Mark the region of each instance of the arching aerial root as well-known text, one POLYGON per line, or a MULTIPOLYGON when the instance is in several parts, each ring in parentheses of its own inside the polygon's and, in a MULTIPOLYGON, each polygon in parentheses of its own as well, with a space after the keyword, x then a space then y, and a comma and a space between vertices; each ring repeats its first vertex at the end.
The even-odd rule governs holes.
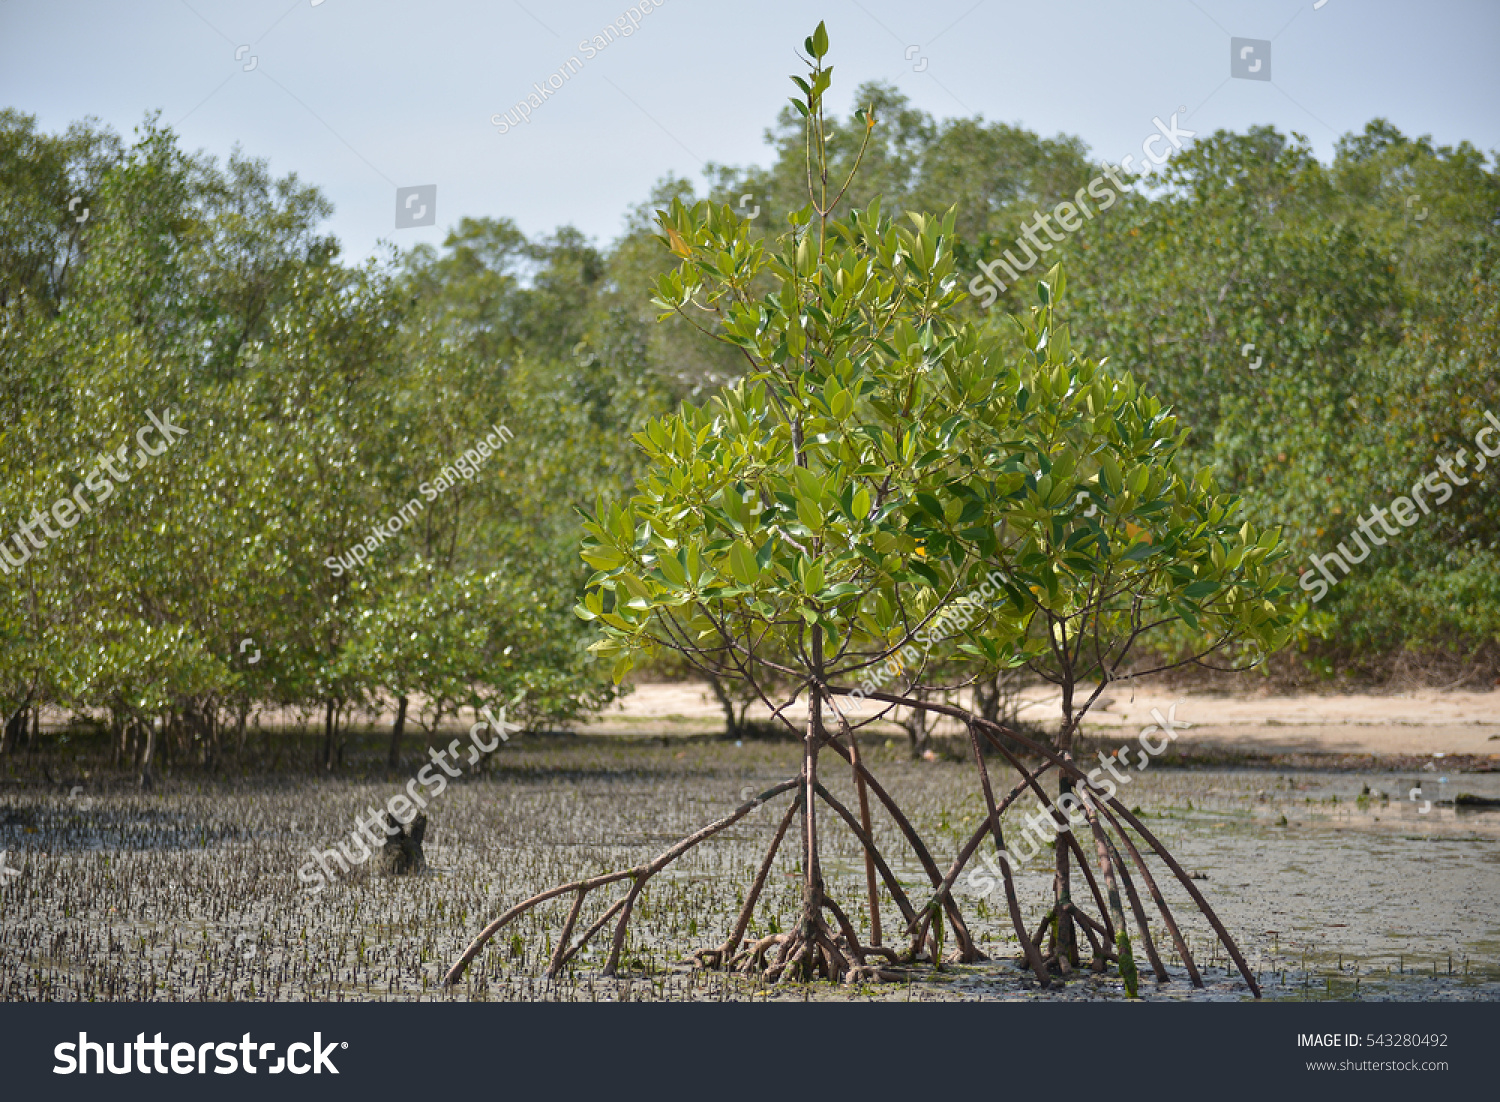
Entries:
POLYGON ((820 743, 849 764, 859 798, 858 815, 821 785, 806 755, 800 775, 780 782, 641 865, 559 885, 517 904, 483 929, 449 970, 443 982, 455 985, 478 952, 507 924, 544 903, 572 894, 571 906, 545 974, 552 979, 613 921, 611 944, 602 975, 616 976, 634 906, 654 874, 780 795, 793 792, 728 937, 720 946, 696 950, 690 959, 697 967, 759 978, 766 982, 824 980, 849 983, 910 980, 912 965, 985 960, 968 931, 952 889, 988 835, 1001 855, 1006 853, 1000 818, 1017 797, 1030 790, 1057 827, 1058 841, 1086 879, 1095 913, 1063 891, 1033 932, 1023 923, 1008 856, 1000 862, 1007 909, 1020 951, 1019 963, 1030 970, 1041 987, 1081 966, 1076 935, 1080 929, 1092 952, 1091 970, 1102 974, 1115 964, 1130 996, 1137 991, 1131 921, 1158 984, 1170 979, 1153 939, 1132 868, 1158 911, 1192 985, 1202 988, 1203 980, 1141 850, 1165 863, 1212 927, 1257 999, 1260 990, 1241 953, 1195 884, 1150 830, 1112 796, 1082 798, 1084 820, 1070 823, 1056 796, 1048 796, 1039 781, 1052 768, 1076 781, 1083 777, 1070 757, 1000 726, 942 703, 910 702, 878 692, 871 696, 954 716, 967 724, 987 814, 944 874, 898 804, 860 760, 853 731, 836 706, 831 707, 849 744, 824 734, 820 743), (800 818, 805 841, 818 803, 832 812, 861 844, 872 913, 870 944, 863 944, 843 909, 826 893, 816 865, 804 885, 804 901, 795 929, 747 940, 746 935, 774 863, 794 820, 800 818), (931 890, 920 906, 914 906, 871 835, 868 796, 885 809, 927 875, 931 890), (902 950, 879 944, 877 877, 902 916, 910 943, 902 950), (980 743, 981 736, 998 750, 1022 778, 1003 798, 995 798, 980 743), (626 888, 576 939, 573 935, 590 894, 617 883, 626 888), (1028 768, 996 734, 1006 734, 1043 758, 1041 766, 1028 768), (1085 826, 1095 855, 1090 861, 1084 842, 1073 834, 1085 826), (948 930, 953 934, 953 950, 944 957, 942 947, 948 930))
POLYGON ((571 892, 577 894, 567 926, 546 974, 550 979, 599 932, 610 919, 618 915, 611 951, 603 975, 612 976, 616 973, 633 904, 650 878, 693 848, 737 822, 771 799, 798 786, 800 778, 793 778, 776 785, 741 805, 729 815, 708 825, 678 842, 651 861, 638 866, 564 884, 535 895, 511 908, 484 928, 444 976, 444 985, 456 984, 472 960, 497 933, 512 921, 543 903, 571 892), (568 939, 587 895, 600 888, 628 880, 633 882, 627 894, 619 899, 574 943, 569 946, 568 939))

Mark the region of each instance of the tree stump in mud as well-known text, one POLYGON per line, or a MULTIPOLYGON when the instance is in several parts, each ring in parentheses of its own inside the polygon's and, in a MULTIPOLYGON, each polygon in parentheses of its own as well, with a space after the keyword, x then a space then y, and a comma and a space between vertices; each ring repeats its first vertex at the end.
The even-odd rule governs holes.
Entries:
POLYGON ((397 832, 389 837, 378 856, 377 868, 380 873, 387 875, 403 875, 421 871, 426 866, 422 846, 427 820, 425 814, 419 813, 411 823, 409 831, 387 812, 386 824, 388 835, 393 829, 397 832))

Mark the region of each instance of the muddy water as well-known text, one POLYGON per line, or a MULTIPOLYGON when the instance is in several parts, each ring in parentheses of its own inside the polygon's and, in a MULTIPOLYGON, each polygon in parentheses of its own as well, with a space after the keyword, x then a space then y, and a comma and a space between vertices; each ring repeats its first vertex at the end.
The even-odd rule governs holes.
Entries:
POLYGON ((1460 791, 1479 796, 1500 797, 1500 775, 1287 774, 1268 785, 1266 774, 1227 773, 1160 777, 1159 817, 1149 823, 1189 869, 1209 877, 1197 883, 1231 930, 1243 930, 1253 967, 1278 974, 1279 994, 1317 998, 1320 977, 1327 994, 1346 995, 1358 977, 1362 994, 1404 998, 1497 997, 1500 986, 1500 811, 1456 809, 1453 804, 1426 800, 1460 791))
MULTIPOLYGON (((1072 976, 1061 991, 1040 992, 1010 961, 1016 951, 1000 893, 962 900, 969 923, 992 962, 913 975, 912 982, 854 989, 825 985, 773 988, 684 968, 690 951, 723 940, 780 814, 765 807, 651 883, 626 943, 627 979, 600 979, 601 950, 590 950, 555 984, 539 979, 567 907, 543 908, 491 944, 458 990, 440 990, 440 975, 480 927, 514 902, 560 882, 638 863, 796 768, 795 747, 711 743, 664 747, 582 739, 509 748, 492 776, 464 779, 432 802, 425 875, 385 880, 360 868, 311 895, 295 874, 312 853, 347 838, 356 813, 400 791, 405 778, 282 786, 166 787, 151 796, 102 790, 83 801, 29 788, 0 797, 0 846, 19 873, 0 882, 0 999, 804 999, 1111 999, 1124 997, 1117 977, 1072 976)), ((1500 774, 1293 772, 1254 769, 1180 770, 1153 767, 1125 788, 1123 798, 1175 854, 1234 935, 1271 999, 1500 999, 1500 810, 1455 810, 1453 793, 1500 798, 1500 774)), ((912 763, 872 745, 869 760, 946 865, 980 819, 973 767, 962 762, 912 763)), ((1175 981, 1163 987, 1142 983, 1147 998, 1240 999, 1248 996, 1180 887, 1158 866, 1158 878, 1208 982, 1204 991, 1190 989, 1163 930, 1152 930, 1175 981)), ((827 885, 862 930, 866 925, 862 860, 848 835, 825 819, 827 885)), ((800 896, 794 844, 780 855, 751 932, 787 929, 800 896)), ((917 904, 927 881, 888 820, 877 813, 876 836, 917 904)), ((1024 914, 1033 926, 1045 912, 1051 879, 1045 850, 1017 878, 1024 914)), ((824 780, 852 807, 848 776, 829 766, 824 780)), ((889 903, 881 908, 888 944, 901 923, 889 903)), ((586 908, 580 927, 611 902, 602 894, 586 908)))
MULTIPOLYGON (((1455 809, 1454 792, 1500 798, 1500 774, 1452 776, 1439 785, 1440 774, 1278 773, 1248 770, 1218 772, 1162 770, 1134 779, 1128 806, 1141 806, 1145 823, 1180 861, 1242 948, 1252 969, 1270 998, 1500 999, 1500 811, 1455 809), (1424 796, 1441 794, 1448 801, 1429 805, 1424 796)), ((1193 993, 1181 982, 1147 992, 1156 997, 1243 998, 1247 992, 1241 980, 1227 973, 1208 924, 1193 912, 1184 890, 1157 874, 1196 958, 1213 961, 1206 992, 1193 993)), ((1023 896, 1039 897, 1051 882, 1040 855, 1019 881, 1023 896)), ((1109 996, 1119 990, 1119 982, 1084 979, 1072 993, 1082 997, 1109 996)), ((984 994, 987 968, 979 967, 959 985, 969 994, 984 994)), ((992 938, 1004 938, 1007 924, 992 920, 979 925, 992 938)), ((1152 928, 1165 957, 1171 944, 1164 931, 1152 928)), ((999 994, 1011 985, 1002 974, 999 994)))

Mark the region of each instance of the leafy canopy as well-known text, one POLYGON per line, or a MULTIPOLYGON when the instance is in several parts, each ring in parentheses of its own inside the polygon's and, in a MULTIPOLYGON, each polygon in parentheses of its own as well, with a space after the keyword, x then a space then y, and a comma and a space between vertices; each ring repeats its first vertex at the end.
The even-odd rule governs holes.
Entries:
POLYGON ((963 651, 987 667, 1043 662, 1069 678, 1113 673, 1140 635, 1157 627, 1182 624, 1207 651, 1239 642, 1264 652, 1281 644, 1293 620, 1279 536, 1238 521, 1235 500, 1214 493, 1208 474, 1186 475, 1175 462, 1182 435, 1173 417, 1131 380, 1075 353, 1059 314, 1064 278, 1053 270, 1030 320, 997 331, 961 317, 952 209, 941 217, 910 213, 899 223, 881 215, 879 200, 839 218, 834 212, 860 165, 831 181, 821 138, 825 35, 807 43, 812 60, 796 106, 806 119, 808 202, 772 242, 751 236, 749 222, 727 204, 673 202, 658 215, 661 242, 678 259, 657 285, 656 305, 739 350, 748 366, 743 378, 708 401, 652 421, 635 437, 649 464, 639 492, 627 503, 599 504, 586 526, 583 557, 595 570, 577 614, 603 628, 595 652, 612 659, 617 682, 643 656, 668 648, 715 677, 800 673, 804 684, 845 679, 907 646, 941 607, 998 570, 1004 596, 968 629, 963 651))

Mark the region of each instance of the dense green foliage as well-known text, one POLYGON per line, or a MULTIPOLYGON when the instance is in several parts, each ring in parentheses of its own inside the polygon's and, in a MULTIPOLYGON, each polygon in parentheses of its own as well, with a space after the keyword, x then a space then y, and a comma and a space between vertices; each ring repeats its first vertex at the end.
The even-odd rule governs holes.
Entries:
MULTIPOLYGON (((1389 503, 1463 447, 1474 467, 1474 437, 1489 410, 1500 417, 1500 303, 1495 278, 1500 256, 1500 180, 1495 162, 1467 144, 1437 148, 1377 120, 1339 141, 1333 164, 1319 164, 1303 139, 1266 128, 1198 135, 1138 188, 1099 205, 1045 252, 1046 259, 1007 287, 987 312, 979 298, 969 303, 999 333, 1005 313, 1025 314, 1049 265, 1064 262, 1072 289, 1067 312, 1081 352, 1127 372, 1168 406, 1185 433, 1183 459, 1210 468, 1222 488, 1242 496, 1256 524, 1282 526, 1299 570, 1346 538, 1364 510, 1389 503)), ((1410 664, 1486 684, 1500 676, 1500 502, 1475 479, 1444 504, 1378 549, 1314 608, 1281 668, 1321 677, 1345 674, 1383 676, 1410 664)), ((1020 240, 1026 225, 1102 177, 1076 140, 1049 139, 983 119, 933 121, 885 85, 858 90, 854 102, 874 105, 878 119, 866 180, 850 189, 856 206, 878 194, 888 213, 956 208, 956 270, 963 284, 1020 240)), ((751 192, 764 209, 755 226, 772 228, 806 200, 800 118, 786 109, 768 137, 779 154, 771 168, 716 169, 711 198, 732 204, 751 192)), ((829 127, 830 162, 843 172, 864 138, 858 113, 829 127)))
POLYGON ((807 45, 814 58, 792 106, 804 121, 807 200, 776 238, 751 237, 751 221, 726 204, 673 202, 657 216, 662 242, 677 264, 656 283, 655 305, 743 355, 745 375, 708 401, 652 421, 635 437, 649 463, 639 492, 627 502, 601 500, 586 528, 583 558, 596 569, 578 613, 604 630, 596 647, 619 681, 643 655, 668 653, 713 677, 748 683, 768 706, 778 681, 831 706, 854 678, 905 654, 905 684, 923 682, 928 659, 954 646, 955 634, 931 629, 965 595, 984 591, 956 646, 970 660, 957 681, 1023 665, 1063 688, 1065 750, 1081 682, 1124 678, 1139 643, 1172 628, 1196 656, 1239 653, 1258 661, 1284 644, 1297 617, 1280 535, 1239 520, 1237 499, 1214 493, 1210 471, 1191 473, 1177 461, 1182 435, 1174 418, 1132 379, 1077 354, 1060 312, 1066 282, 1057 267, 1036 287, 1041 306, 995 330, 962 315, 965 293, 956 275, 956 215, 883 217, 879 201, 840 213, 859 180, 877 118, 867 110, 862 142, 845 171, 835 172, 825 151, 826 32, 822 24, 807 45))
MULTIPOLYGON (((331 209, 316 189, 238 154, 222 165, 184 153, 171 133, 149 119, 128 143, 87 123, 47 136, 24 114, 0 112, 0 540, 25 562, 0 570, 0 746, 13 744, 35 706, 62 705, 126 729, 166 725, 180 745, 211 754, 223 728, 257 704, 339 715, 406 696, 420 724, 483 701, 516 699, 529 725, 563 722, 607 698, 600 671, 578 648, 590 631, 569 613, 589 572, 577 563, 578 507, 631 494, 643 462, 677 449, 676 430, 635 449, 630 436, 680 397, 699 403, 748 372, 742 344, 707 341, 682 317, 656 324, 651 298, 684 257, 657 240, 656 210, 667 209, 679 234, 698 197, 687 181, 666 179, 606 251, 569 229, 531 240, 506 221, 463 219, 443 245, 354 266, 318 228, 331 209), (187 432, 115 479, 108 501, 85 487, 104 457, 133 452, 152 414, 187 432), (430 501, 418 490, 502 424, 515 437, 430 501), (329 568, 415 498, 403 528, 349 568, 329 568)), ((1500 308, 1495 289, 1500 178, 1481 152, 1406 138, 1378 119, 1319 164, 1303 139, 1266 129, 1199 136, 1141 187, 1071 232, 987 311, 972 297, 951 303, 974 327, 950 355, 1025 343, 1006 312, 1027 316, 1046 268, 1064 259, 1072 288, 1062 316, 1082 358, 1160 398, 1183 469, 1208 468, 1257 528, 1283 526, 1297 569, 1344 538, 1371 503, 1386 503, 1472 440, 1486 410, 1500 412, 1500 308)), ((932 120, 885 85, 856 93, 874 115, 827 120, 829 174, 841 180, 869 139, 847 208, 882 211, 880 235, 938 233, 958 287, 1019 238, 1028 219, 1072 197, 1099 175, 1080 142, 977 119, 932 120), (905 212, 953 209, 951 225, 912 224, 905 212)), ((1359 567, 1312 610, 1299 642, 1303 669, 1387 671, 1401 657, 1442 655, 1466 672, 1500 673, 1500 504, 1474 480, 1359 567)), ((732 213, 747 301, 769 290, 780 236, 807 200, 802 118, 787 108, 768 135, 776 156, 767 167, 711 169, 708 197, 732 213)), ((889 394, 838 370, 838 391, 895 425, 889 394)), ((934 542, 955 537, 946 511, 970 507, 949 476, 930 523, 934 542)), ((902 459, 918 489, 926 449, 952 445, 951 428, 902 459)), ((922 401, 956 401, 974 381, 961 371, 922 401)), ((752 425, 746 453, 785 445, 752 425)), ((744 402, 759 384, 753 373, 725 402, 744 402)), ((924 351, 957 337, 918 332, 924 351)))
POLYGON ((613 694, 581 648, 586 631, 568 612, 584 573, 576 562, 576 509, 600 491, 629 487, 628 457, 614 443, 615 427, 662 407, 663 395, 644 368, 640 327, 601 300, 602 256, 571 233, 530 244, 508 224, 464 223, 439 254, 421 249, 389 265, 344 266, 316 224, 330 209, 316 191, 237 155, 225 167, 181 154, 172 135, 148 122, 129 149, 83 129, 58 140, 35 134, 30 120, 10 113, 0 123, 4 143, 24 155, 5 159, 0 334, 0 514, 10 558, 0 573, 0 707, 12 743, 37 705, 60 705, 109 723, 118 734, 165 729, 170 747, 206 758, 221 746, 224 727, 256 705, 321 711, 334 761, 341 716, 408 697, 411 722, 428 726, 462 706, 507 702, 528 726, 567 721, 613 694), (98 476, 99 459, 119 450, 122 479, 98 476), (46 518, 70 497, 84 514, 46 518), (153 435, 152 416, 166 419, 169 448, 153 435), (82 223, 66 201, 80 193, 89 211, 82 223))
POLYGON ((642 653, 673 652, 714 677, 770 684, 790 675, 798 687, 846 683, 921 640, 943 608, 989 581, 999 590, 958 646, 980 670, 1027 664, 1063 686, 1069 715, 1078 682, 1116 677, 1143 636, 1177 625, 1206 653, 1243 648, 1256 658, 1282 645, 1294 616, 1279 537, 1238 520, 1236 501, 1213 493, 1208 471, 1189 477, 1176 463, 1179 429, 1157 400, 1074 353, 1056 315, 1063 280, 1054 270, 1035 322, 987 339, 973 322, 956 323, 952 216, 940 223, 913 213, 910 228, 883 219, 877 206, 835 221, 820 204, 800 211, 773 251, 749 239, 746 222, 725 205, 678 203, 660 221, 680 266, 660 281, 657 303, 670 312, 718 320, 723 338, 746 353, 747 376, 709 402, 651 422, 637 437, 651 468, 634 500, 600 507, 587 525, 584 558, 597 569, 579 614, 606 629, 598 650, 621 678, 642 653), (764 276, 773 286, 763 297, 753 290, 764 276))

